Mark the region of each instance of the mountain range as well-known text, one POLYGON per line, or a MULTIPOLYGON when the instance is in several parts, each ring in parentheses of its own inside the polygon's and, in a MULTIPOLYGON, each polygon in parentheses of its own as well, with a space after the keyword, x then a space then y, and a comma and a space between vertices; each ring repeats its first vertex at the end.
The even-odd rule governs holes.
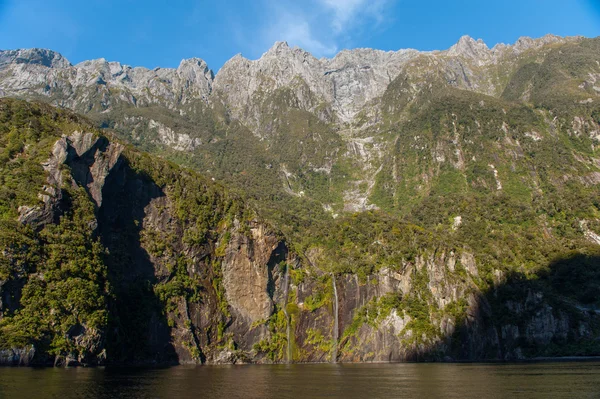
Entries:
POLYGON ((257 61, 235 55, 215 75, 201 58, 183 60, 177 69, 132 67, 102 59, 73 64, 56 52, 40 49, 0 51, 0 148, 1 152, 0 237, 4 258, 0 266, 0 342, 2 363, 97 364, 127 362, 186 362, 199 363, 522 359, 543 356, 600 354, 600 148, 600 39, 548 36, 539 39, 521 38, 515 44, 492 47, 466 36, 448 50, 425 52, 415 50, 383 51, 368 49, 344 50, 329 60, 279 41, 257 61))

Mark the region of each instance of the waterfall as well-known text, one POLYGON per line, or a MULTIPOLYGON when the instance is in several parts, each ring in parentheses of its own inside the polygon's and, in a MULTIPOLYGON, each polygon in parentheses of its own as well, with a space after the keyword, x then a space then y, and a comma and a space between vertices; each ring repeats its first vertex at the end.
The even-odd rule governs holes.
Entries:
POLYGON ((288 313, 287 308, 289 292, 289 267, 287 264, 286 267, 284 277, 284 286, 283 288, 284 292, 284 296, 283 311, 286 318, 286 336, 287 342, 286 357, 286 361, 288 364, 292 362, 291 339, 291 319, 288 313))
POLYGON ((333 339, 333 340, 332 363, 337 363, 338 331, 338 315, 339 311, 338 307, 338 297, 336 284, 335 275, 331 273, 334 295, 334 307, 333 305, 334 315, 333 339))

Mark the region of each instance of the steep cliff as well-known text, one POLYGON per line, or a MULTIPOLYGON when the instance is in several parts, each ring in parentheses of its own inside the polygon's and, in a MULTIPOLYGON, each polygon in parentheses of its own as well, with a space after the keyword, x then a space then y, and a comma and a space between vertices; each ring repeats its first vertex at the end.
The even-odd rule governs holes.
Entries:
POLYGON ((186 61, 176 70, 145 70, 97 60, 72 66, 61 55, 43 50, 6 51, 0 54, 0 89, 5 95, 41 99, 88 114, 91 120, 40 104, 1 100, 0 262, 1 362, 20 364, 45 363, 70 364, 179 362, 183 363, 376 361, 517 359, 544 356, 599 355, 600 241, 600 190, 598 81, 600 60, 597 39, 545 37, 492 48, 465 36, 448 51, 425 53, 409 50, 388 53, 365 49, 342 52, 330 60, 318 60, 301 50, 279 42, 258 61, 236 56, 214 77, 201 60, 186 61), (161 159, 166 158, 197 170, 200 174, 161 159), (137 152, 128 142, 155 155, 137 152))
POLYGON ((542 354, 566 354, 576 347, 576 353, 592 354, 596 352, 598 257, 593 247, 573 257, 542 270, 536 282, 495 268, 491 284, 480 274, 487 271, 468 248, 414 226, 371 213, 341 219, 327 230, 313 233, 308 241, 295 244, 294 250, 237 197, 190 171, 137 152, 102 135, 79 117, 44 106, 2 99, 3 190, 0 339, 3 364, 26 364, 183 363, 369 361, 392 361, 453 358, 464 359, 511 359, 542 354))
MULTIPOLYGON (((562 65, 564 59, 563 50, 590 47, 584 38, 562 38, 550 35, 538 39, 522 38, 513 45, 498 45, 491 49, 482 42, 465 36, 447 51, 421 52, 414 50, 387 52, 369 49, 344 50, 331 59, 317 59, 307 52, 279 41, 258 60, 249 60, 239 55, 227 62, 215 76, 200 59, 183 60, 178 69, 159 68, 152 70, 131 67, 100 59, 72 65, 63 57, 48 50, 4 50, 0 56, 0 95, 33 98, 90 115, 100 126, 113 128, 124 138, 147 151, 158 152, 218 179, 261 195, 269 187, 268 195, 283 193, 307 196, 333 211, 373 209, 373 184, 392 142, 381 133, 390 129, 390 123, 412 119, 413 107, 419 107, 442 88, 454 88, 497 98, 514 89, 516 76, 550 60, 562 65)), ((594 85, 591 79, 585 87, 592 95, 594 85)), ((529 89, 522 87, 525 100, 529 89)), ((589 73, 598 74, 591 64, 589 73)), ((586 70, 580 77, 589 80, 586 70)))
POLYGON ((269 332, 256 322, 269 317, 273 309, 274 294, 278 287, 278 263, 285 260, 288 254, 284 243, 236 197, 194 173, 134 151, 99 134, 97 130, 74 116, 48 107, 12 101, 2 101, 0 110, 3 123, 2 146, 7 162, 3 168, 2 225, 1 343, 4 363, 55 364, 93 364, 121 362, 232 362, 247 355, 237 347, 248 350, 269 332), (37 186, 27 186, 27 177, 37 182, 37 186))

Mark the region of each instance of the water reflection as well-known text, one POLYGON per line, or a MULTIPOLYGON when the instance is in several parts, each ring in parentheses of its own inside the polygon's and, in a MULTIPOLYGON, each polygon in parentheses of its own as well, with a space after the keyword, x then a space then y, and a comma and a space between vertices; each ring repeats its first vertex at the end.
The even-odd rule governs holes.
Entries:
POLYGON ((381 398, 385 397, 428 398, 600 398, 600 363, 549 363, 543 364, 367 364, 353 365, 327 364, 315 365, 246 366, 176 367, 164 369, 124 369, 120 368, 76 369, 28 369, 0 368, 0 398, 9 398, 232 398, 381 398))

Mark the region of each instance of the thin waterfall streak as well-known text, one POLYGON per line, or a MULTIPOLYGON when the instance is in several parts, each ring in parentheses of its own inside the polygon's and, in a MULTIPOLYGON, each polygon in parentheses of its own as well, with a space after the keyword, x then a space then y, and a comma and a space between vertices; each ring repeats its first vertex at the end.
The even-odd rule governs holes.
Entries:
POLYGON ((334 314, 333 340, 333 346, 331 363, 337 363, 338 331, 338 320, 339 314, 338 297, 336 284, 335 275, 331 273, 334 295, 334 302, 333 306, 334 314))
POLYGON ((286 267, 284 281, 284 300, 283 311, 286 318, 286 341, 287 339, 286 362, 288 364, 292 362, 291 345, 291 320, 287 310, 288 299, 289 293, 289 267, 287 264, 286 267))

